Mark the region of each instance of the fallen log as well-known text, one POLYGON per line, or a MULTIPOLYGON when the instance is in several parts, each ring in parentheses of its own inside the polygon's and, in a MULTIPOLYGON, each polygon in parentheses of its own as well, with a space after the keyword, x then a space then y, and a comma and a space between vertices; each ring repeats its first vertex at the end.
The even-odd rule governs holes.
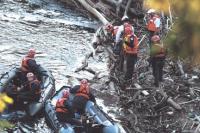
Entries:
POLYGON ((95 16, 105 25, 109 23, 109 21, 100 13, 94 8, 90 5, 84 0, 77 0, 79 3, 91 13, 95 16))
POLYGON ((166 102, 174 108, 178 110, 181 110, 182 109, 180 105, 177 103, 170 97, 166 94, 162 88, 157 88, 155 89, 156 91, 157 92, 163 96, 166 100, 166 102))
POLYGON ((128 15, 128 11, 130 7, 132 0, 129 0, 127 3, 124 13, 124 16, 127 16, 128 15))
POLYGON ((132 18, 136 16, 140 17, 143 12, 143 0, 59 0, 68 4, 66 5, 69 6, 78 8, 78 10, 86 9, 88 11, 101 21, 104 25, 108 23, 109 22, 108 20, 118 19, 119 20, 124 14, 129 15, 130 18, 132 18))

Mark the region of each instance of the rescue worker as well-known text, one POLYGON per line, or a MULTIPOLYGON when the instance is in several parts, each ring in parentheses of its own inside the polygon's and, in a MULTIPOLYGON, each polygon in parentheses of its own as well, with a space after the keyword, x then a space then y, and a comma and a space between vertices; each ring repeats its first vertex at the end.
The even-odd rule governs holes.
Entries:
POLYGON ((107 24, 105 28, 108 33, 108 35, 110 38, 112 42, 114 42, 116 37, 116 36, 119 26, 114 26, 111 24, 107 24))
POLYGON ((27 72, 27 80, 28 80, 24 86, 20 88, 18 86, 18 90, 19 94, 18 99, 22 100, 23 101, 30 101, 30 102, 34 101, 38 101, 40 98, 41 90, 40 85, 40 81, 38 81, 36 77, 33 73, 29 72, 28 74, 27 72))
POLYGON ((73 108, 75 111, 76 112, 82 115, 83 114, 85 113, 85 107, 88 100, 90 100, 94 102, 95 104, 96 102, 94 95, 90 92, 90 89, 88 81, 86 79, 82 79, 84 80, 81 80, 80 85, 77 85, 73 87, 70 91, 70 92, 75 94, 75 96, 72 103, 73 108))
POLYGON ((31 73, 37 74, 39 71, 39 64, 38 66, 35 60, 35 56, 36 52, 35 49, 29 49, 28 54, 22 59, 21 66, 21 70, 22 72, 20 77, 23 82, 27 81, 26 80, 26 74, 29 72, 33 72, 31 73))
POLYGON ((160 30, 161 22, 160 16, 155 13, 156 11, 154 9, 150 9, 149 11, 148 9, 147 16, 148 14, 147 23, 147 29, 150 33, 150 41, 151 43, 151 39, 153 35, 159 35, 159 33, 161 29, 160 30))
POLYGON ((62 95, 62 97, 61 98, 57 100, 56 105, 56 115, 60 123, 61 122, 66 122, 68 123, 77 125, 81 125, 81 122, 75 119, 75 115, 73 109, 72 110, 72 105, 69 99, 70 94, 69 90, 63 90, 62 95))
POLYGON ((154 79, 154 83, 156 87, 159 87, 159 82, 162 82, 163 80, 163 70, 164 64, 166 53, 166 49, 161 45, 160 41, 160 37, 158 35, 154 35, 151 40, 152 41, 152 45, 150 49, 150 56, 153 72, 154 79))
POLYGON ((123 69, 124 61, 126 61, 126 68, 125 77, 125 81, 132 79, 134 68, 135 64, 137 60, 138 44, 138 39, 136 35, 134 33, 134 29, 132 25, 130 24, 129 19, 127 16, 124 16, 122 19, 123 25, 120 26, 117 32, 115 42, 116 48, 117 50, 119 46, 116 45, 122 45, 123 54, 119 55, 121 56, 120 62, 121 70, 123 69), (120 39, 122 36, 122 44, 120 44, 120 39))

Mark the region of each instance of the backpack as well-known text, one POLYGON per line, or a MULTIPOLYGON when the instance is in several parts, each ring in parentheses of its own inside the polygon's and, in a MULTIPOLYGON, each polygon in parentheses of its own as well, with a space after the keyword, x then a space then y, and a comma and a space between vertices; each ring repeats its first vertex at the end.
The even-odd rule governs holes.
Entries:
POLYGON ((134 35, 132 27, 133 26, 127 23, 125 23, 124 26, 124 43, 128 46, 132 48, 134 48, 134 35))

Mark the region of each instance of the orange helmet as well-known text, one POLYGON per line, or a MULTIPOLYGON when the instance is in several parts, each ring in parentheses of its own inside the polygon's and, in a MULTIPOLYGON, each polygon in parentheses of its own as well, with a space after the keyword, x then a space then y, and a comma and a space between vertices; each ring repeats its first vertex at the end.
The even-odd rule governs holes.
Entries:
POLYGON ((63 98, 68 98, 69 96, 69 91, 67 90, 65 90, 62 92, 63 98))
POLYGON ((151 39, 152 42, 155 42, 160 41, 160 37, 158 35, 154 35, 151 39))
POLYGON ((34 77, 34 74, 30 72, 29 73, 28 72, 26 76, 27 78, 34 77))
POLYGON ((34 58, 34 57, 36 53, 35 49, 31 48, 30 50, 29 48, 28 55, 28 56, 34 58))

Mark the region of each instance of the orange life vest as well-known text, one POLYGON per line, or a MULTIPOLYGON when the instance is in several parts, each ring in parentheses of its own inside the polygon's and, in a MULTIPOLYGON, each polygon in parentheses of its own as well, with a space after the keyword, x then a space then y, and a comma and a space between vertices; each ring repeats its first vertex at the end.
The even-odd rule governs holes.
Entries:
POLYGON ((123 40, 124 39, 123 49, 125 53, 132 54, 137 54, 138 50, 138 39, 136 35, 134 35, 134 33, 133 28, 131 24, 125 23, 124 26, 124 33, 123 38, 124 36, 123 40))
POLYGON ((89 100, 89 86, 86 86, 80 85, 80 89, 77 91, 76 96, 82 96, 89 100))
POLYGON ((155 15, 148 21, 147 26, 147 28, 149 31, 153 31, 154 32, 159 30, 156 28, 155 21, 157 18, 161 18, 157 15, 155 15))
POLYGON ((65 101, 67 101, 67 98, 63 98, 59 99, 56 103, 56 112, 60 113, 58 112, 63 113, 68 113, 68 111, 66 107, 65 106, 65 101))
POLYGON ((24 72, 30 72, 31 71, 28 65, 28 61, 30 60, 34 60, 34 58, 31 58, 27 56, 23 58, 21 64, 21 70, 24 72))
POLYGON ((132 35, 134 36, 134 40, 133 41, 134 45, 135 46, 131 47, 126 43, 123 44, 123 49, 125 53, 132 54, 137 54, 138 52, 138 48, 139 44, 138 39, 136 35, 132 35))
POLYGON ((38 85, 39 87, 40 88, 36 88, 35 94, 37 94, 37 95, 41 93, 40 83, 41 82, 36 79, 32 81, 29 83, 29 89, 31 89, 31 84, 34 83, 38 85))

